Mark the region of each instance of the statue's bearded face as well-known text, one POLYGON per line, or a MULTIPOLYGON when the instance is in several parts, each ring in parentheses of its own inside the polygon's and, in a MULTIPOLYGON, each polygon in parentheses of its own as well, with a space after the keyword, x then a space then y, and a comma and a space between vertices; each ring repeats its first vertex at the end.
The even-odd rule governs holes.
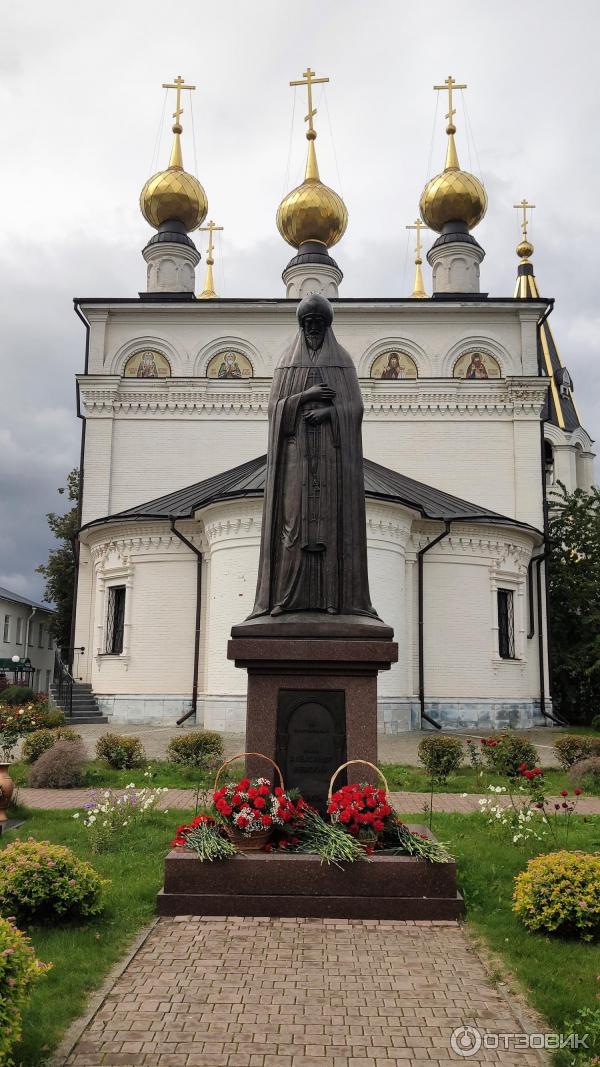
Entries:
POLYGON ((302 327, 308 347, 313 350, 317 350, 322 346, 325 336, 327 325, 325 318, 317 314, 311 314, 303 318, 302 323, 302 327))

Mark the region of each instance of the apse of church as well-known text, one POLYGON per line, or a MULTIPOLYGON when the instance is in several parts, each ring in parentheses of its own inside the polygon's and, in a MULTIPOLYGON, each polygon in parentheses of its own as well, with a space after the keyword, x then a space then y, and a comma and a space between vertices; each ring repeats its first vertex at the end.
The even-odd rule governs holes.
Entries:
POLYGON ((282 283, 269 299, 253 300, 245 293, 223 300, 213 271, 226 249, 227 217, 209 217, 211 190, 183 166, 190 153, 192 85, 179 76, 163 85, 173 102, 172 145, 167 165, 143 183, 139 208, 153 231, 142 252, 147 271, 144 292, 119 300, 100 296, 77 303, 88 333, 88 365, 76 380, 86 430, 75 645, 86 649, 74 661, 75 676, 92 686, 102 710, 116 722, 175 721, 186 715, 209 728, 242 731, 245 718, 245 680, 226 656, 230 627, 252 613, 256 591, 266 473, 267 411, 274 369, 295 331, 297 302, 315 292, 334 302, 336 338, 356 367, 363 405, 364 503, 370 599, 378 615, 394 629, 399 661, 379 679, 379 729, 390 732, 430 725, 485 727, 549 722, 552 708, 547 666, 545 602, 529 598, 530 561, 543 553, 545 484, 556 479, 585 487, 593 480, 591 440, 578 419, 571 376, 562 363, 548 318, 551 303, 536 286, 528 229, 534 205, 518 202, 521 234, 516 292, 507 282, 504 296, 485 292, 485 251, 474 234, 489 205, 481 179, 460 168, 463 85, 450 76, 434 87, 446 104, 444 166, 405 209, 414 243, 414 282, 410 295, 397 294, 395 280, 376 298, 347 298, 343 289, 344 239, 352 223, 341 195, 320 176, 316 135, 326 136, 316 102, 330 80, 309 67, 289 84, 302 96, 307 151, 304 180, 284 196, 270 225, 293 250, 281 248, 282 283), (117 599, 122 623, 118 643, 110 631, 117 599), (511 640, 505 641, 509 605, 511 640))

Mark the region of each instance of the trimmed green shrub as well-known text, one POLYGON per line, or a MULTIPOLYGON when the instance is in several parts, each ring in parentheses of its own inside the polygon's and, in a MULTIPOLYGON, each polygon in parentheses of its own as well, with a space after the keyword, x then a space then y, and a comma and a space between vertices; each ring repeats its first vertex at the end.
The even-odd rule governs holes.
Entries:
POLYGON ((28 783, 31 788, 75 788, 83 783, 83 772, 86 759, 85 749, 82 740, 59 740, 40 756, 32 766, 29 774, 28 783))
POLYGON ((36 695, 33 689, 26 687, 22 687, 13 685, 2 691, 2 703, 13 706, 24 705, 34 703, 36 699, 36 695))
POLYGON ((19 922, 52 922, 58 919, 74 919, 85 918, 99 914, 103 907, 103 892, 108 883, 87 862, 81 861, 68 847, 31 839, 12 842, 0 852, 0 915, 16 917, 19 922))
POLYGON ((442 782, 446 780, 449 775, 457 771, 462 763, 464 755, 462 741, 458 737, 440 736, 433 735, 424 738, 418 745, 418 756, 428 773, 434 780, 442 782))
POLYGON ((528 862, 527 868, 516 877, 513 898, 513 910, 529 930, 592 941, 600 934, 600 855, 581 852, 558 851, 536 857, 528 862))
POLYGON ((96 752, 97 758, 104 761, 115 769, 129 769, 141 766, 146 762, 145 752, 139 738, 134 735, 120 735, 108 733, 97 740, 96 752))
POLYGON ((167 750, 167 757, 171 762, 188 766, 203 770, 214 770, 223 762, 224 756, 223 740, 220 734, 212 731, 197 730, 180 734, 171 738, 167 750))
POLYGON ((498 774, 516 778, 520 775, 519 767, 524 763, 530 768, 538 766, 539 754, 534 744, 520 732, 511 731, 491 735, 483 741, 482 750, 487 766, 498 774))
POLYGON ((70 728, 59 728, 55 729, 43 728, 31 733, 24 738, 22 746, 22 757, 26 763, 32 764, 46 751, 59 741, 81 741, 81 735, 70 728))
POLYGON ((593 756, 579 761, 571 766, 569 773, 569 779, 572 784, 583 789, 600 789, 600 756, 593 756))
POLYGON ((37 960, 29 939, 8 920, 0 917, 0 1064, 9 1066, 15 1062, 10 1053, 21 1037, 22 1029, 22 1016, 29 996, 35 984, 51 966, 37 960))
POLYGON ((573 735, 567 734, 558 738, 553 745, 562 768, 567 769, 576 763, 593 756, 600 756, 600 740, 586 735, 573 735))
POLYGON ((591 726, 595 731, 600 732, 600 715, 597 715, 592 718, 591 722, 591 726))

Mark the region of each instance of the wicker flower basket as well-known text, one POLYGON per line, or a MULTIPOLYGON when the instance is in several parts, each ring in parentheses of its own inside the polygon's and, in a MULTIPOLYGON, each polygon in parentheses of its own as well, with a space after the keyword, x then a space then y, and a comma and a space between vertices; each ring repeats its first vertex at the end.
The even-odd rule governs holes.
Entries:
MULTIPOLYGON (((269 841, 273 833, 273 828, 246 834, 225 822, 224 829, 231 842, 241 851, 257 851, 262 849, 269 841)), ((239 759, 248 756, 256 756, 265 760, 274 768, 278 775, 280 787, 284 790, 284 785, 282 773, 278 765, 264 754, 255 752, 246 752, 235 755, 223 763, 216 773, 213 792, 217 792, 220 775, 227 766, 239 759)))
MULTIPOLYGON (((351 765, 358 764, 368 766, 376 772, 382 781, 385 789, 387 803, 389 803, 389 786, 386 778, 382 771, 377 766, 366 760, 355 759, 348 761, 337 768, 331 778, 328 793, 328 804, 330 803, 333 795, 333 788, 335 780, 342 771, 351 765)), ((378 837, 377 833, 364 827, 359 834, 359 840, 368 845, 373 844, 377 841, 378 837)))

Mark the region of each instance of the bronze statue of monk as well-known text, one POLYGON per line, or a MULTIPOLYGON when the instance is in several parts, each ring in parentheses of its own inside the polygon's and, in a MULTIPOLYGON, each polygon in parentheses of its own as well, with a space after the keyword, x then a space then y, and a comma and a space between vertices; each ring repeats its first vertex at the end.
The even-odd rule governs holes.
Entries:
POLYGON ((363 461, 361 431, 363 405, 355 366, 349 354, 338 344, 332 331, 333 309, 326 299, 316 294, 303 299, 298 308, 299 332, 291 346, 283 355, 274 372, 269 404, 269 438, 258 585, 252 617, 304 612, 321 612, 333 615, 378 617, 369 599, 363 461))

